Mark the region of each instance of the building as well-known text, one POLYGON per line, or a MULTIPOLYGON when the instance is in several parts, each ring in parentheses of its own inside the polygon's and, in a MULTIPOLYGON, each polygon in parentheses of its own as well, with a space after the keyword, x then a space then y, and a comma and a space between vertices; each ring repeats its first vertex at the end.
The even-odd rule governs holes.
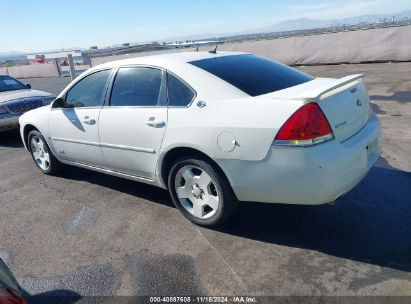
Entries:
POLYGON ((31 61, 31 63, 38 63, 59 62, 63 66, 67 65, 67 57, 70 53, 73 57, 73 60, 76 65, 90 65, 91 61, 90 58, 97 57, 103 57, 136 53, 143 52, 147 52, 166 49, 170 47, 156 43, 141 44, 135 45, 131 45, 128 43, 122 44, 124 45, 98 49, 96 45, 87 50, 73 49, 75 50, 65 50, 50 52, 44 52, 32 53, 27 55, 27 59, 31 61))
POLYGON ((98 49, 97 47, 92 47, 88 50, 82 52, 84 58, 90 62, 90 58, 99 57, 103 57, 119 55, 130 54, 134 53, 147 52, 161 50, 168 48, 167 46, 156 43, 141 44, 133 45, 128 44, 130 43, 125 43, 124 45, 118 46, 98 49))
POLYGON ((77 49, 78 50, 71 50, 63 51, 65 50, 49 52, 44 52, 32 53, 27 55, 27 59, 34 63, 60 62, 61 63, 66 61, 69 54, 73 55, 73 60, 75 64, 89 64, 89 62, 87 62, 87 57, 83 57, 83 55, 82 51, 77 49))

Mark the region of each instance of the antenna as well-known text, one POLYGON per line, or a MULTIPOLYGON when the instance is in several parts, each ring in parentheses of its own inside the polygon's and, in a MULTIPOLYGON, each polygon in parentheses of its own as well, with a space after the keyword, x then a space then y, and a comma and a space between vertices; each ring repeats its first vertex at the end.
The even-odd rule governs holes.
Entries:
POLYGON ((216 44, 214 50, 209 51, 209 53, 216 54, 217 52, 218 44, 216 44))

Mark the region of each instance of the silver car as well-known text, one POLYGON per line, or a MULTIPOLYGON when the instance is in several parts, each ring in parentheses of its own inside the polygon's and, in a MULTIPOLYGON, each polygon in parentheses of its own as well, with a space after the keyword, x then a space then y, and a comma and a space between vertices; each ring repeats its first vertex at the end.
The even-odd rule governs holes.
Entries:
POLYGON ((8 75, 0 75, 0 132, 18 129, 19 125, 18 120, 19 116, 28 111, 51 103, 55 98, 55 96, 47 92, 32 90, 30 85, 26 85, 8 75))

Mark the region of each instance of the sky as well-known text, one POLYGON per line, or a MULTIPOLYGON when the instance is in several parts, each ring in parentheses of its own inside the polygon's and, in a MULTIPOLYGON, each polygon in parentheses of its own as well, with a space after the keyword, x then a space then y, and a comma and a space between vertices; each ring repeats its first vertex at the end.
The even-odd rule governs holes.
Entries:
POLYGON ((128 42, 130 43, 152 41, 161 41, 171 37, 209 33, 235 32, 268 26, 275 23, 296 18, 331 19, 363 15, 393 13, 411 9, 411 0, 297 0, 293 1, 277 0, 102 0, 35 0, 0 0, 0 52, 17 51, 24 51, 28 52, 75 47, 88 48, 95 45, 102 47, 128 42))

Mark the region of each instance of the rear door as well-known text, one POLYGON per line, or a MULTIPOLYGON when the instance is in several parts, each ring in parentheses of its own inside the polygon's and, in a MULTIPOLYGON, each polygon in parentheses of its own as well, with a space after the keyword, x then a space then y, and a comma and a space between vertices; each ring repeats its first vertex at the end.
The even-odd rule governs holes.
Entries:
POLYGON ((107 167, 116 171, 150 179, 154 179, 158 156, 167 124, 167 105, 165 72, 159 69, 148 67, 135 66, 119 68, 111 87, 111 92, 100 114, 99 127, 101 147, 107 162, 107 167))
POLYGON ((49 131, 53 145, 59 157, 68 160, 95 166, 104 167, 105 163, 104 157, 100 145, 99 133, 98 126, 100 113, 106 92, 110 76, 112 71, 108 69, 90 74, 77 82, 65 95, 65 107, 61 108, 53 108, 50 113, 49 120, 49 131))

